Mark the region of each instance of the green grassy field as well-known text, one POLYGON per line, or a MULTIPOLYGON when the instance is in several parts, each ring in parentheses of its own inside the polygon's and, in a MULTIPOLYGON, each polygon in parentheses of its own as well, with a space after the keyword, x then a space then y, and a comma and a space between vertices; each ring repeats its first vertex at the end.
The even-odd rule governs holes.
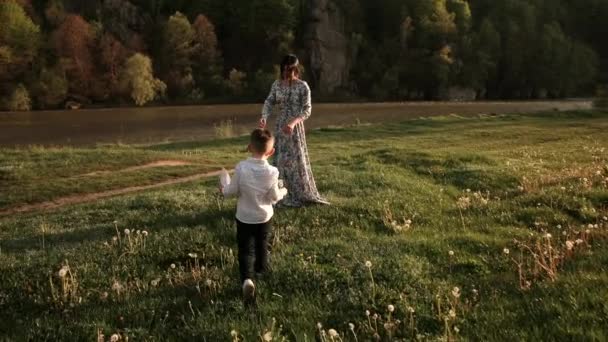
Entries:
MULTIPOLYGON (((398 123, 319 129, 307 135, 317 186, 333 205, 276 210, 272 243, 272 272, 259 282, 257 307, 244 307, 239 293, 234 220, 235 200, 222 201, 217 194, 215 178, 63 208, 53 212, 0 216, 0 340, 96 340, 101 333, 107 342, 113 334, 132 341, 206 340, 210 341, 263 340, 332 341, 411 340, 550 341, 554 340, 605 341, 608 335, 608 114, 597 112, 554 113, 467 118, 454 116, 414 120, 398 123)), ((37 148, 0 150, 0 207, 9 208, 68 195, 142 184, 231 165, 244 158, 245 137, 202 143, 180 143, 139 146, 102 146, 95 148, 37 148), (81 176, 94 171, 122 169, 162 159, 185 160, 194 165, 81 176)))

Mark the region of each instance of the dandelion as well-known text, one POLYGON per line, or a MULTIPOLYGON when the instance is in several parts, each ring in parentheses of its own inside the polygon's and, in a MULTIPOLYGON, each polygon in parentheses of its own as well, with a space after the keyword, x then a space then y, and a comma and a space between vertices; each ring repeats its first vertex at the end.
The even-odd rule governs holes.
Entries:
POLYGON ((118 237, 117 236, 113 236, 112 241, 113 243, 118 241, 118 237))
POLYGON ((395 308, 392 304, 389 304, 387 308, 390 313, 394 312, 395 308))
POLYGON ((595 174, 599 176, 602 174, 600 170, 597 170, 595 174))
POLYGON ((151 281, 151 285, 154 287, 157 287, 159 283, 159 280, 157 279, 155 279, 151 281))
POLYGON ((66 277, 69 270, 69 268, 68 266, 64 266, 59 270, 58 275, 60 278, 64 278, 66 277))
POLYGON ((594 227, 594 225, 592 224, 588 224, 587 228, 589 229, 593 229, 594 227))
POLYGON ((454 328, 454 332, 456 333, 460 333, 458 332, 460 331, 458 327, 455 326, 454 328))
POLYGON ((454 256, 454 251, 451 250, 448 252, 449 256, 454 256))
POLYGON ((557 226, 558 229, 562 229, 562 227, 559 223, 557 226))
POLYGON ((124 233, 125 235, 129 235, 130 234, 130 230, 128 229, 124 229, 124 233))
POLYGON ((272 335, 272 331, 270 331, 266 332, 263 336, 263 340, 267 342, 272 341, 273 337, 272 335))
POLYGON ((136 235, 140 235, 141 233, 140 229, 139 231, 138 229, 136 232, 136 235))
POLYGON ((576 242, 575 243, 578 245, 583 243, 584 241, 582 239, 578 239, 574 241, 576 242))
POLYGON ((603 216, 603 218, 601 218, 605 221, 608 221, 608 217, 607 216, 603 216))
POLYGON ((409 306, 408 305, 407 310, 408 312, 412 314, 416 311, 415 310, 413 307, 409 306))
POLYGON ((448 315, 449 313, 449 317, 451 318, 455 318, 456 317, 456 313, 455 310, 451 309, 450 308, 448 315))
POLYGON ((143 232, 142 230, 142 235, 145 237, 149 236, 148 235, 148 233, 145 229, 143 232))
POLYGON ((173 262, 170 266, 171 269, 175 269, 176 267, 176 266, 173 262))
POLYGON ((599 227, 598 224, 594 224, 594 228, 597 229, 599 227))
POLYGON ((187 255, 191 258, 196 258, 198 257, 196 253, 190 253, 187 255))
POLYGON ((365 262, 365 266, 368 268, 371 268, 372 266, 371 260, 370 262, 369 260, 365 262))
POLYGON ((567 231, 563 230, 565 231, 562 231, 562 235, 566 236, 567 235, 567 231))
POLYGON ((473 289, 472 291, 475 296, 479 295, 478 294, 478 290, 477 289, 473 289))
POLYGON ((460 289, 458 287, 454 287, 452 291, 452 295, 456 298, 459 298, 461 294, 460 289))
POLYGON ((356 326, 352 323, 349 323, 349 330, 354 331, 355 327, 356 326))
POLYGON ((563 191, 567 190, 566 189, 566 187, 562 186, 559 188, 563 191))
POLYGON ((507 255, 510 253, 509 249, 508 248, 504 248, 503 251, 504 254, 507 255))
POLYGON ((466 192, 469 193, 472 191, 470 189, 466 189, 466 192))
POLYGON ((517 187, 520 192, 523 192, 524 191, 524 187, 523 186, 519 186, 517 187))
POLYGON ((321 330, 323 326, 322 325, 319 321, 317 324, 317 329, 320 330, 321 330))
POLYGON ((568 240, 568 241, 565 242, 565 243, 567 250, 572 250, 574 246, 574 242, 568 240))
POLYGON ((120 339, 120 335, 116 334, 113 334, 110 339, 111 342, 118 342, 121 338, 120 339))
POLYGON ((587 234, 590 234, 591 231, 588 229, 584 232, 587 234))
POLYGON ((370 316, 370 311, 368 310, 365 311, 366 316, 370 317, 368 316, 370 316))
POLYGON ((236 338, 238 336, 238 332, 236 330, 232 330, 230 333, 230 335, 234 338, 236 338))
POLYGON ((548 239, 551 239, 552 237, 553 236, 549 233, 548 233, 544 236, 548 239))

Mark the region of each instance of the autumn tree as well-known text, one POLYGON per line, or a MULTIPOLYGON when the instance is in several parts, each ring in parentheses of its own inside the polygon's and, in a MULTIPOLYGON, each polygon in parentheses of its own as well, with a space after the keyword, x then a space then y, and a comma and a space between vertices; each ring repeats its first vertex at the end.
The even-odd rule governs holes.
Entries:
POLYGON ((102 70, 102 78, 107 85, 109 94, 113 95, 119 93, 119 83, 121 70, 126 60, 128 52, 121 42, 115 38, 112 34, 106 32, 101 36, 99 43, 99 59, 102 70))
POLYGON ((32 21, 26 14, 23 8, 19 4, 12 0, 5 0, 0 2, 0 80, 9 80, 18 78, 27 66, 33 61, 37 54, 41 43, 40 29, 32 21))
POLYGON ((70 91, 76 94, 87 96, 91 94, 93 80, 95 68, 94 61, 91 53, 91 49, 95 37, 89 24, 80 16, 71 14, 67 16, 62 23, 54 33, 53 37, 56 53, 62 58, 68 78, 70 86, 70 91))
POLYGON ((33 84, 32 94, 36 99, 38 107, 43 108, 52 108, 56 107, 64 101, 68 92, 68 82, 65 75, 65 71, 60 66, 56 66, 53 68, 43 68, 41 71, 37 82, 33 84))
POLYGON ((122 83, 124 88, 130 92, 130 96, 137 105, 141 106, 153 100, 159 96, 163 95, 166 89, 166 85, 161 81, 154 77, 150 58, 140 53, 136 53, 127 60, 124 71, 122 75, 122 83))
POLYGON ((197 87, 206 94, 218 94, 221 89, 221 82, 222 84, 220 54, 218 46, 218 41, 214 26, 205 15, 198 15, 192 26, 194 33, 194 40, 193 65, 194 77, 197 87))

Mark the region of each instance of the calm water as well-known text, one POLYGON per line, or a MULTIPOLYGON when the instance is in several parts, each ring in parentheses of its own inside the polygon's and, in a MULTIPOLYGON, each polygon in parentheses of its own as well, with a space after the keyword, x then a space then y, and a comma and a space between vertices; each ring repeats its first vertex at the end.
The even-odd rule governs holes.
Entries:
MULTIPOLYGON (((214 125, 233 119, 235 130, 240 133, 244 133, 255 127, 260 116, 261 104, 225 105, 135 108, 91 109, 68 111, 6 112, 0 112, 0 146, 47 145, 93 145, 99 143, 142 143, 166 141, 202 140, 215 138, 214 125)), ((470 102, 466 103, 444 102, 369 103, 355 104, 313 104, 313 114, 306 124, 308 129, 332 125, 354 124, 358 119, 362 122, 390 122, 425 116, 453 114, 466 115, 534 112, 554 109, 565 110, 591 108, 591 102, 586 100, 567 100, 563 101, 493 102, 470 102)))

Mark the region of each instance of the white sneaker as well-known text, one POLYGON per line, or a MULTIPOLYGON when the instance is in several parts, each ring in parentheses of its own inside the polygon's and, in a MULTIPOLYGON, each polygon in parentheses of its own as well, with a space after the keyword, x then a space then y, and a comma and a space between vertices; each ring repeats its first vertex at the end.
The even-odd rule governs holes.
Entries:
POLYGON ((255 285, 251 279, 246 279, 243 283, 242 289, 243 295, 244 298, 250 300, 254 298, 255 294, 255 285))

